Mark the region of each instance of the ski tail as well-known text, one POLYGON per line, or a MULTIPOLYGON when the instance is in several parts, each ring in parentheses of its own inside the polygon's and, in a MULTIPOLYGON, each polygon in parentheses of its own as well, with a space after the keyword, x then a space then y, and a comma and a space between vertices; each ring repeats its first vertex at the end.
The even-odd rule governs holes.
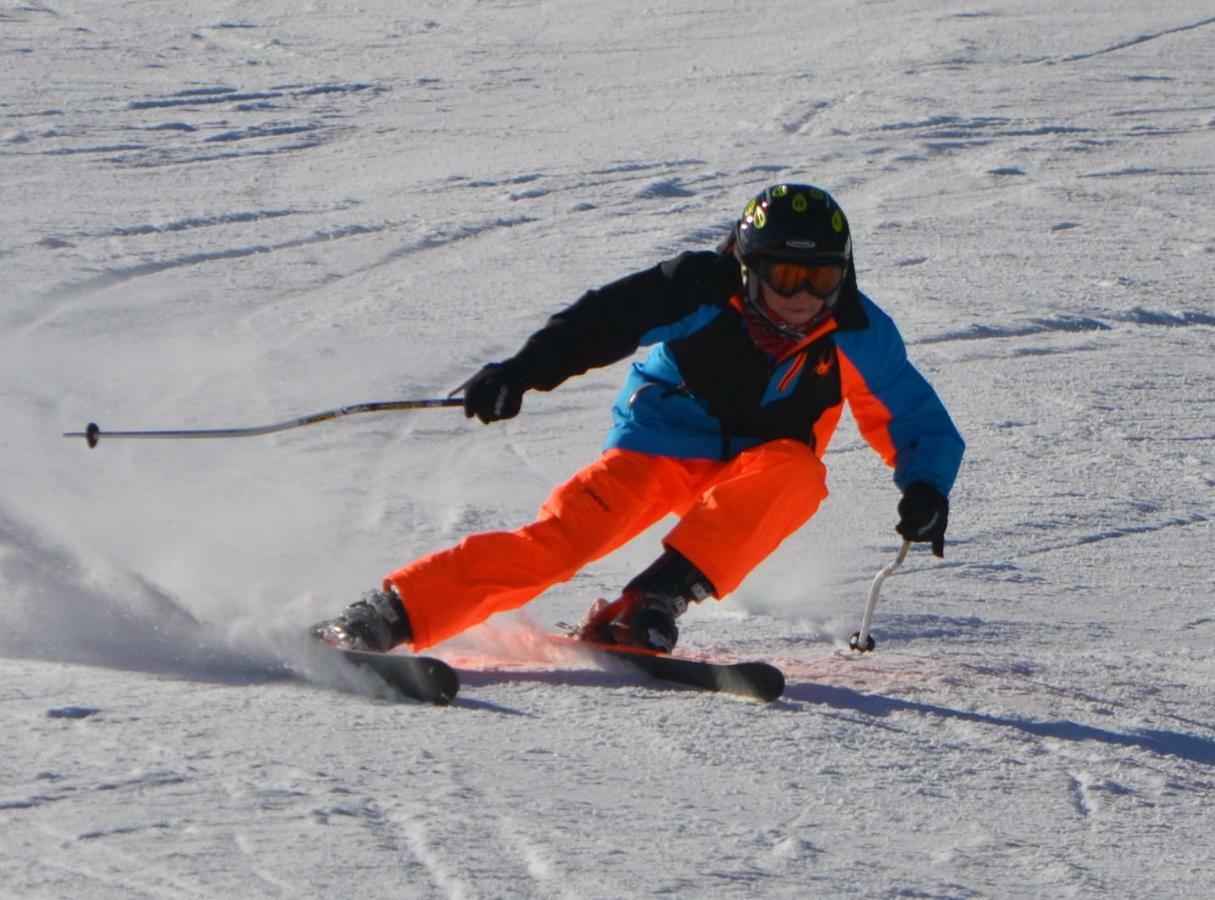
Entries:
POLYGON ((440 706, 449 705, 458 694, 460 683, 458 673, 444 661, 432 657, 345 649, 317 642, 326 654, 332 654, 340 658, 342 665, 373 674, 399 695, 409 699, 440 706))

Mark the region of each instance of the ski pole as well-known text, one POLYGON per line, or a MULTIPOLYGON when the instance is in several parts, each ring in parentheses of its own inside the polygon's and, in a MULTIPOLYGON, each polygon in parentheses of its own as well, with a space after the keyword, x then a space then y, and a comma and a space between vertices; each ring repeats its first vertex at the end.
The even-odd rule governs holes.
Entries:
POLYGON ((889 563, 879 570, 872 583, 860 630, 852 635, 849 642, 850 649, 860 652, 869 652, 875 648, 875 641, 869 631, 878 601, 879 593, 882 584, 904 561, 908 554, 911 544, 909 540, 904 540, 894 560, 889 563))
POLYGON ((255 436, 278 432, 332 420, 354 414, 445 407, 463 406, 463 399, 449 397, 438 399, 419 399, 361 403, 323 411, 276 423, 238 428, 166 430, 104 431, 95 423, 89 423, 83 432, 68 432, 62 435, 67 438, 83 437, 90 448, 94 448, 101 438, 166 439, 233 438, 255 436))

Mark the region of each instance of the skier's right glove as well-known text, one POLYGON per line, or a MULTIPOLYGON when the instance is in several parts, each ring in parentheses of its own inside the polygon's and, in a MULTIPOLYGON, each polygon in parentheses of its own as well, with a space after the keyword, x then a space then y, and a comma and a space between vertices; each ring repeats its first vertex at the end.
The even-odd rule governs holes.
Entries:
POLYGON ((521 410, 522 399, 527 387, 513 372, 508 363, 489 363, 464 384, 464 411, 467 418, 475 416, 483 423, 512 418, 521 410))
POLYGON ((907 487, 898 506, 899 521, 895 530, 904 538, 913 542, 930 542, 933 554, 943 559, 949 508, 948 499, 936 488, 925 482, 914 482, 907 487))

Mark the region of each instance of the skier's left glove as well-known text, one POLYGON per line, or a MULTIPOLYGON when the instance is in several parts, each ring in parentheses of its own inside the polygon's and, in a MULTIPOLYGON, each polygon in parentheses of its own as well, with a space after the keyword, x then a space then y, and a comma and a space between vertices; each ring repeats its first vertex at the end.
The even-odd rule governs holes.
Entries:
POLYGON ((512 418, 521 410, 522 399, 527 387, 515 373, 509 363, 489 363, 464 384, 464 411, 467 418, 475 416, 483 423, 512 418))
POLYGON ((945 535, 948 522, 949 503, 947 498, 936 488, 925 482, 914 482, 907 487, 898 506, 899 521, 895 530, 904 538, 913 542, 930 542, 933 555, 942 559, 944 555, 945 535))

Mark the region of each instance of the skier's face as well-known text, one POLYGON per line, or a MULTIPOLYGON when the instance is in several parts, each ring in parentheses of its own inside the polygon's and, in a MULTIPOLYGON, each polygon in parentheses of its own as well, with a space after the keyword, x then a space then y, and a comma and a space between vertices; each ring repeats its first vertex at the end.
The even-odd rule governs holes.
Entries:
POLYGON ((825 301, 806 290, 801 290, 788 297, 782 295, 761 279, 760 284, 762 301, 769 310, 780 319, 792 325, 803 325, 813 320, 821 314, 825 305, 825 301))

